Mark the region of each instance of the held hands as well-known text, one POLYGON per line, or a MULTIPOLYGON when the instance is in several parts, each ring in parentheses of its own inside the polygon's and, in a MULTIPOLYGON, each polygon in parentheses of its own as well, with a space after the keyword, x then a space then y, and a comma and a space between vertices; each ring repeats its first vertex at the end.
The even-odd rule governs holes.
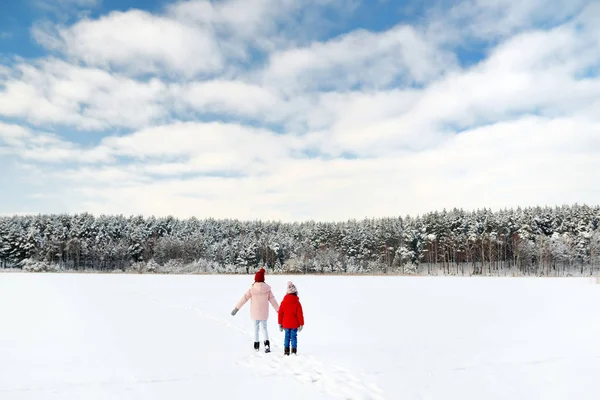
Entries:
POLYGON ((232 317, 233 315, 234 317, 239 310, 236 308, 234 308, 231 313, 232 317))
MULTIPOLYGON (((280 323, 279 328, 279 330, 282 331, 284 330, 282 325, 280 323)), ((303 328, 303 326, 299 326, 298 331, 299 332, 301 332, 303 328)))

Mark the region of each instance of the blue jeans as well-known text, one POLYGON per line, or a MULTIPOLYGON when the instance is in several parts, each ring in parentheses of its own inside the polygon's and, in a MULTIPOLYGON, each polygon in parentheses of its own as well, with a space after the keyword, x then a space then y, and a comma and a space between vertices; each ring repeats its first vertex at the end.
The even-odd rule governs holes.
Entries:
POLYGON ((290 340, 291 342, 291 347, 293 348, 297 348, 297 337, 298 329, 284 329, 285 333, 284 344, 285 349, 290 347, 290 340))

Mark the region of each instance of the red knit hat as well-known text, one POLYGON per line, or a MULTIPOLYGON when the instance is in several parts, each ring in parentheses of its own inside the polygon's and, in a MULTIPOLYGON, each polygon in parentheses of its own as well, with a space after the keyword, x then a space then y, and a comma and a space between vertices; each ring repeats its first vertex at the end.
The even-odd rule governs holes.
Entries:
POLYGON ((255 282, 264 282, 265 280, 265 272, 264 268, 261 268, 255 275, 255 282))

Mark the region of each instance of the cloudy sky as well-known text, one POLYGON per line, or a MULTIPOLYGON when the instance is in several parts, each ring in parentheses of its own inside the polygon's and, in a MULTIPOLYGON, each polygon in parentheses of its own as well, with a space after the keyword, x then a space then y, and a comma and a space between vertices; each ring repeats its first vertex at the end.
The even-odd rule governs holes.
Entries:
POLYGON ((598 204, 600 193, 600 3, 592 0, 433 0, 195 0, 178 2, 129 0, 24 0, 0 2, 0 214, 82 212, 252 219, 325 220, 404 215, 456 207, 468 209, 583 203, 598 204))

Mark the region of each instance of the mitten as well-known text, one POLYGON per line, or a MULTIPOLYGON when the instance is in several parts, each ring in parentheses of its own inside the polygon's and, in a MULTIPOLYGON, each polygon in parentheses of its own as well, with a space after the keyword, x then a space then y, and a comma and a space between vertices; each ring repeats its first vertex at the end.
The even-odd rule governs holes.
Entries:
POLYGON ((298 330, 299 332, 302 331, 303 327, 304 326, 299 326, 298 330))
POLYGON ((233 315, 234 317, 239 310, 236 308, 234 308, 231 313, 232 317, 233 315))
POLYGON ((279 330, 282 331, 284 330, 282 325, 280 323, 279 328, 279 330))

